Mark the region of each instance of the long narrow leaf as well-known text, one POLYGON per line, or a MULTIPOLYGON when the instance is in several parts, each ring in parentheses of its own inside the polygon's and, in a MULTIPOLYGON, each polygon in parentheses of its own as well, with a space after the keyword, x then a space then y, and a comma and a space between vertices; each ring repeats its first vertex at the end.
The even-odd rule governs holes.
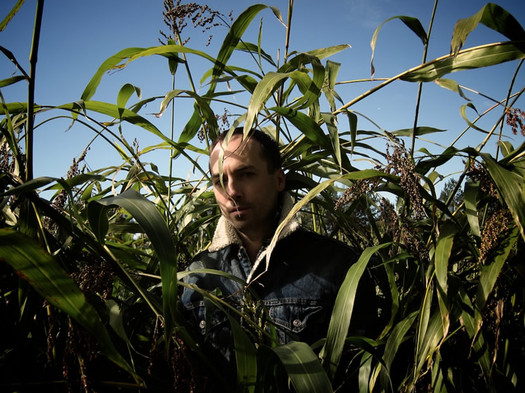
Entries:
POLYGON ((371 66, 371 75, 374 76, 375 72, 375 68, 373 63, 377 38, 380 30, 384 24, 392 20, 399 19, 411 30, 418 36, 424 45, 425 45, 428 39, 427 34, 425 30, 418 19, 413 17, 405 16, 394 16, 386 20, 378 26, 374 32, 371 40, 370 45, 372 49, 372 55, 370 64, 371 66))
POLYGON ((517 42, 503 42, 474 47, 461 51, 456 55, 449 55, 438 58, 405 73, 400 76, 401 80, 416 82, 426 82, 433 81, 447 74, 460 71, 491 66, 514 60, 525 58, 525 41, 519 41, 517 42))
POLYGON ((65 312, 96 339, 109 359, 132 375, 136 381, 140 383, 140 378, 117 350, 112 341, 100 317, 93 306, 88 302, 83 293, 52 256, 40 248, 38 244, 33 240, 16 231, 5 229, 0 229, 0 260, 11 265, 18 275, 28 282, 36 291, 54 306, 65 312))
POLYGON ((118 196, 106 198, 96 201, 91 202, 87 209, 96 209, 96 216, 90 215, 90 222, 95 229, 99 224, 91 220, 94 217, 100 217, 101 213, 97 204, 107 207, 118 205, 132 215, 148 236, 159 259, 162 282, 163 306, 164 314, 168 328, 168 333, 175 322, 177 296, 177 262, 174 244, 172 237, 166 222, 154 204, 134 190, 131 189, 118 196))
POLYGON ((525 182, 523 176, 517 172, 509 170, 500 165, 489 155, 483 152, 481 155, 490 174, 509 209, 520 231, 522 238, 525 239, 525 190, 524 186, 525 182))
POLYGON ((487 3, 482 9, 472 16, 468 18, 458 20, 454 28, 451 44, 451 49, 453 53, 457 53, 464 44, 469 34, 481 23, 490 28, 502 34, 512 41, 525 40, 525 31, 516 19, 504 9, 500 6, 492 3, 487 3))
POLYGON ((351 266, 337 295, 329 325, 326 342, 320 354, 323 363, 330 377, 334 376, 341 357, 346 336, 347 336, 354 305, 355 297, 360 279, 366 268, 370 259, 377 251, 390 245, 390 243, 384 243, 373 247, 369 247, 365 249, 356 263, 351 266))
POLYGON ((294 388, 297 393, 331 393, 333 390, 329 379, 318 358, 309 345, 303 342, 293 342, 283 345, 271 349, 276 353, 283 364, 286 370, 294 388))

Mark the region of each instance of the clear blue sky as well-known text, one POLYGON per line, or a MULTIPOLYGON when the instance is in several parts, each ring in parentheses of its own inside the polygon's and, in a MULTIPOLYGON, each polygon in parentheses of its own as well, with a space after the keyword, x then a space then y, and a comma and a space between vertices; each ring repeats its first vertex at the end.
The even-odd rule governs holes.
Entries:
MULTIPOLYGON (((166 30, 162 17, 163 2, 159 0, 48 0, 45 4, 38 65, 36 102, 43 105, 58 105, 78 100, 86 84, 103 61, 120 50, 129 47, 146 47, 159 45, 159 30, 166 30)), ((338 80, 352 80, 370 77, 370 40, 376 27, 390 16, 405 15, 417 17, 427 30, 434 1, 426 0, 296 0, 293 14, 291 50, 303 51, 345 43, 352 47, 332 59, 342 63, 338 80)), ((65 176, 73 157, 78 157, 94 135, 92 131, 77 126, 67 131, 69 122, 58 120, 37 128, 35 154, 35 176, 65 176)), ((106 75, 93 99, 114 103, 121 85, 131 83, 142 89, 142 97, 162 96, 171 90, 171 78, 165 58, 155 57, 133 62, 124 70, 106 75)), ((422 42, 397 19, 385 25, 379 35, 375 59, 376 77, 388 77, 421 63, 422 42)), ((367 115, 389 131, 412 127, 417 85, 399 82, 352 108, 367 115)), ((438 138, 444 146, 451 142, 466 126, 459 113, 459 106, 466 102, 453 93, 432 84, 425 84, 419 124, 449 130, 438 138)), ((471 16, 486 3, 478 0, 441 0, 438 5, 428 59, 448 54, 453 26, 458 19, 471 16)), ((0 45, 12 51, 20 63, 27 69, 36 1, 28 0, 0 36, 0 45)), ((517 63, 511 63, 480 71, 453 74, 449 77, 497 99, 504 98, 517 63)), ((247 40, 255 43, 259 20, 263 19, 263 48, 276 59, 278 47, 283 51, 285 31, 268 9, 258 15, 249 31, 247 40)), ((204 46, 209 34, 188 27, 183 35, 192 37, 187 45, 215 55, 227 29, 219 26, 210 32, 214 35, 211 47, 204 46)), ((95 169, 121 162, 117 154, 101 140, 92 146, 87 158, 90 168, 95 169)), ((204 2, 227 15, 232 9, 234 18, 255 1, 212 0, 204 2)), ((496 33, 482 26, 468 39, 466 47, 504 39, 496 33)), ((525 0, 498 0, 497 3, 509 11, 525 26, 525 0)), ((162 131, 169 135, 169 116, 158 119, 151 114, 159 110, 157 102, 141 112, 162 131)), ((5 100, 9 102, 26 100, 25 85, 20 83, 1 90, 5 100)), ((127 127, 124 131, 130 142, 136 137, 141 148, 160 142, 146 133, 127 127)), ((339 89, 343 99, 346 103, 373 85, 355 84, 339 89)), ((179 104, 176 108, 176 126, 179 131, 188 119, 188 105, 179 104)), ((15 68, 3 55, 0 59, 1 80, 17 72, 15 68)), ((168 155, 160 155, 143 158, 165 169, 168 155)), ((4 18, 16 0, 1 0, 0 5, 0 18, 4 18)), ((288 0, 274 0, 265 4, 277 6, 286 19, 288 0)), ((478 111, 482 112, 493 104, 470 94, 475 100, 478 111)), ((197 80, 206 67, 196 63, 197 59, 190 59, 197 80)), ((525 83, 525 78, 522 71, 516 83, 520 89, 525 83)), ((476 145, 482 137, 465 140, 464 144, 476 145)), ((361 128, 372 127, 361 119, 361 128)), ((517 145, 524 139, 519 136, 513 142, 517 145)), ((221 106, 216 106, 216 113, 221 113, 221 106)))

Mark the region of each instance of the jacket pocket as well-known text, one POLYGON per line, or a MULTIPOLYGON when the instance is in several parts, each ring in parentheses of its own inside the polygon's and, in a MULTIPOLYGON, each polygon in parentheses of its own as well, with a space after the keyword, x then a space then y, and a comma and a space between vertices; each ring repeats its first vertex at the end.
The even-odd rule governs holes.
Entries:
POLYGON ((280 300, 265 301, 270 319, 275 326, 277 331, 280 343, 284 344, 292 340, 311 343, 321 338, 325 337, 330 315, 326 308, 316 300, 306 299, 278 299, 280 300))

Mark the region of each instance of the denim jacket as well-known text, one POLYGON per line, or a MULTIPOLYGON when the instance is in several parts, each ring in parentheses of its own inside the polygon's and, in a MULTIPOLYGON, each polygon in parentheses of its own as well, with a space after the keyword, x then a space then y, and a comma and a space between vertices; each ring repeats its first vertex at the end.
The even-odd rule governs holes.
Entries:
MULTIPOLYGON (((251 313, 252 320, 274 327, 280 345, 294 340, 311 344, 326 336, 327 330, 336 296, 349 267, 356 261, 356 256, 348 247, 337 241, 301 228, 295 219, 290 220, 284 227, 274 246, 270 245, 260 251, 256 261, 253 266, 232 225, 221 216, 210 247, 195 257, 189 268, 190 272, 197 269, 216 269, 238 277, 244 284, 220 275, 197 273, 187 275, 184 281, 189 284, 196 284, 199 288, 212 291, 237 309, 251 313)), ((209 307, 201 294, 191 289, 184 289, 181 300, 192 324, 200 331, 205 347, 215 348, 228 362, 233 360, 233 342, 227 316, 215 307, 209 307)), ((372 310, 367 303, 375 297, 371 286, 360 283, 350 328, 354 333, 361 334, 366 330, 372 310)), ((293 205, 290 196, 285 196, 281 219, 287 216, 293 205)))

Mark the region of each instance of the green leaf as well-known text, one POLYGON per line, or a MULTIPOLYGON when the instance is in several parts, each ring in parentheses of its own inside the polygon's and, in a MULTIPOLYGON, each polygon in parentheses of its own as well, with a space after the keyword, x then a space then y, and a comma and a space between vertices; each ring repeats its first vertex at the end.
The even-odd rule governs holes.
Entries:
POLYGON ((256 117, 272 94, 275 91, 280 87, 285 80, 289 78, 299 85, 300 89, 304 95, 297 103, 299 105, 308 105, 312 102, 306 100, 312 99, 312 95, 307 93, 311 93, 310 87, 313 83, 309 76, 306 73, 298 71, 294 71, 285 73, 273 72, 268 72, 257 85, 250 100, 246 117, 245 130, 249 130, 255 121, 256 117))
POLYGON ((53 182, 58 179, 51 177, 39 177, 26 182, 25 182, 18 186, 11 188, 0 195, 1 196, 20 194, 36 190, 53 182))
POLYGON ((477 206, 478 200, 478 196, 479 184, 475 183, 471 181, 466 181, 464 189, 464 196, 465 210, 468 222, 473 235, 479 238, 481 235, 477 206))
POLYGON ((0 88, 4 88, 5 87, 16 83, 22 80, 23 80, 27 79, 23 76, 22 77, 21 75, 12 77, 2 80, 0 80, 0 88))
POLYGON ((189 90, 172 90, 166 94, 160 106, 160 110, 155 116, 159 117, 163 114, 172 100, 179 95, 184 94, 194 99, 195 99, 195 109, 193 115, 182 131, 178 141, 178 143, 185 143, 190 141, 195 136, 204 120, 208 126, 208 132, 210 132, 212 136, 216 135, 218 128, 217 119, 213 111, 209 105, 209 100, 204 98, 189 90))
POLYGON ((376 44, 378 34, 383 25, 392 20, 399 19, 411 30, 418 36, 424 45, 426 45, 428 40, 426 31, 425 30, 418 19, 413 17, 405 16, 395 16, 389 18, 383 22, 376 29, 371 40, 370 45, 372 49, 371 66, 371 75, 374 76, 375 72, 375 68, 373 64, 376 44))
POLYGON ((349 327, 354 305, 355 297, 360 279, 366 268, 370 259, 377 251, 390 245, 390 243, 385 243, 375 246, 366 248, 361 255, 358 261, 350 267, 343 283, 340 288, 336 298, 329 325, 326 342, 321 351, 320 356, 329 376, 334 377, 338 365, 342 354, 345 341, 349 327))
POLYGON ((427 82, 436 80, 447 74, 454 72, 491 66, 514 60, 525 58, 525 41, 519 41, 517 42, 503 42, 484 45, 471 48, 460 51, 457 55, 449 55, 438 58, 408 71, 398 77, 402 80, 413 82, 427 82))
POLYGON ((458 52, 464 44, 469 34, 481 23, 490 28, 502 34, 512 41, 521 41, 525 40, 525 30, 513 16, 500 6, 492 3, 487 3, 482 9, 472 16, 468 18, 458 20, 455 25, 451 42, 451 49, 454 54, 458 52))
POLYGON ((525 239, 525 181, 522 175, 514 171, 509 170, 500 165, 487 153, 481 153, 480 156, 484 159, 485 165, 496 185, 511 213, 523 239, 525 239))
POLYGON ((95 213, 89 213, 90 224, 98 236, 102 236, 107 229, 104 225, 100 223, 103 212, 98 204, 108 208, 115 205, 124 209, 132 215, 148 236, 159 259, 162 284, 163 308, 168 334, 175 323, 176 307, 178 297, 177 290, 177 261, 174 243, 169 229, 166 222, 153 203, 134 190, 130 189, 118 196, 106 198, 96 201, 91 202, 88 206, 88 211, 93 208, 95 213))
POLYGON ((237 44, 235 50, 240 51, 257 54, 259 57, 259 55, 271 65, 275 67, 277 67, 277 66, 270 55, 265 52, 258 46, 252 43, 241 41, 241 42, 237 44))
POLYGON ((111 70, 124 68, 128 63, 137 59, 154 55, 159 55, 180 62, 184 61, 178 57, 178 53, 189 53, 194 54, 215 63, 215 59, 203 52, 182 46, 178 45, 164 45, 160 46, 147 48, 128 48, 120 51, 103 62, 99 68, 88 83, 81 96, 81 100, 88 101, 93 97, 105 73, 111 70))
POLYGON ((140 378, 117 350, 114 345, 100 317, 93 306, 87 301, 84 295, 55 259, 47 253, 32 239, 18 232, 6 229, 0 229, 0 260, 9 264, 16 270, 17 274, 25 280, 42 296, 54 306, 65 312, 96 339, 109 359, 125 370, 139 382, 140 378))
MULTIPOLYGON (((434 133, 444 132, 447 130, 439 129, 432 127, 418 126, 420 127, 416 127, 416 130, 415 135, 418 136, 434 133)), ((410 128, 406 129, 402 129, 393 131, 390 133, 396 136, 410 136, 414 135, 414 130, 413 128, 410 128)))
POLYGON ((329 378, 321 365, 318 358, 309 345, 303 342, 296 342, 292 341, 284 345, 271 348, 278 356, 286 370, 296 393, 310 392, 321 393, 325 392, 329 393, 333 392, 329 378))
MULTIPOLYGON (((113 118, 128 122, 144 129, 155 135, 171 145, 174 143, 167 137, 156 127, 146 119, 135 112, 125 108, 121 108, 116 105, 108 103, 95 101, 85 101, 83 104, 86 110, 89 110, 104 114, 113 118)), ((78 109, 78 103, 69 103, 58 107, 58 109, 74 110, 78 109)))
POLYGON ((6 17, 0 23, 0 32, 4 30, 8 24, 16 14, 24 3, 26 1, 24 0, 18 0, 6 17))
POLYGON ((457 93, 464 99, 468 101, 470 101, 470 99, 464 94, 463 90, 459 84, 455 81, 451 79, 440 78, 440 79, 435 80, 435 83, 441 87, 442 87, 457 93))
POLYGON ((304 136, 317 145, 330 150, 331 146, 330 141, 328 137, 320 126, 309 116, 299 111, 289 108, 275 107, 270 109, 285 117, 298 129, 302 132, 304 136))
POLYGON ((117 106, 121 108, 125 108, 127 103, 129 99, 132 95, 134 93, 136 93, 139 99, 141 98, 141 89, 131 84, 127 83, 120 89, 117 98, 117 106))
POLYGON ((408 315, 402 320, 396 324, 387 340, 385 347, 383 360, 384 360, 385 367, 381 371, 381 380, 383 386, 389 386, 390 382, 389 373, 394 359, 401 344, 405 341, 407 333, 413 325, 419 313, 419 309, 408 315))
POLYGON ((498 252, 494 252, 495 256, 490 264, 482 267, 476 297, 476 306, 478 310, 482 311, 494 287, 504 265, 510 253, 514 247, 519 237, 518 227, 516 226, 505 235, 505 236, 500 247, 498 248, 498 252))
MULTIPOLYGON (((263 4, 256 4, 250 6, 244 10, 234 22, 231 27, 220 48, 212 73, 212 82, 206 96, 210 95, 214 92, 216 84, 215 79, 219 77, 223 72, 233 52, 237 47, 242 36, 256 15, 263 10, 269 7, 263 4)), ((279 10, 274 7, 270 7, 278 19, 282 21, 279 10)))
POLYGON ((448 263, 450 259, 454 237, 458 230, 457 225, 444 222, 439 228, 439 236, 437 241, 435 253, 434 257, 435 261, 435 272, 437 281, 442 291, 446 294, 448 286, 447 283, 448 263))

